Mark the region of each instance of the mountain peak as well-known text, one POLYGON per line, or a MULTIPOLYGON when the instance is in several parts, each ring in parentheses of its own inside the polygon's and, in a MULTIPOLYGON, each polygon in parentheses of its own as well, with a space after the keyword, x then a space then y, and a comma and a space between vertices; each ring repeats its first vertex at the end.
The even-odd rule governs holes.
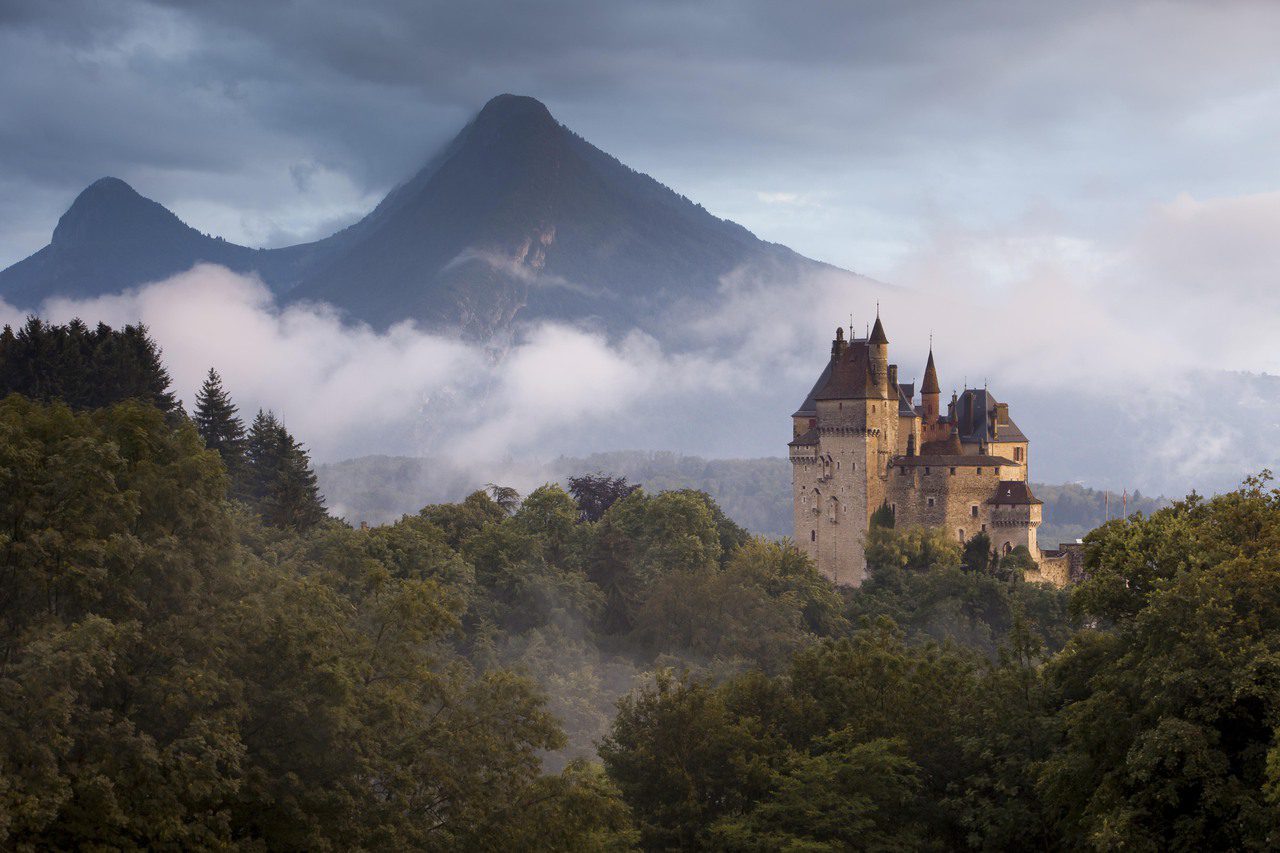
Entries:
POLYGON ((486 103, 477 116, 477 120, 483 117, 494 118, 526 118, 533 117, 554 120, 546 106, 534 97, 505 93, 493 97, 486 103))
POLYGON ((472 130, 479 131, 484 138, 494 133, 514 132, 525 134, 558 129, 558 123, 543 103, 532 97, 512 94, 501 94, 489 100, 475 117, 470 126, 472 130))
POLYGON ((77 242, 137 238, 149 235, 155 236, 157 230, 188 229, 175 215, 158 203, 139 194, 126 181, 113 177, 103 177, 84 189, 60 219, 53 233, 52 242, 58 244, 77 242))

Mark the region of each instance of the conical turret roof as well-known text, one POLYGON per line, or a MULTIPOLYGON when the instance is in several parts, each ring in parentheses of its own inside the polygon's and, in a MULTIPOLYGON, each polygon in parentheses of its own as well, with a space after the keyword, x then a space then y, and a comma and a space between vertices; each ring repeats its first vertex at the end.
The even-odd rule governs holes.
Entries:
POLYGON ((932 349, 930 348, 925 372, 921 388, 921 394, 940 394, 940 389, 932 349))
POLYGON ((878 313, 869 337, 869 343, 873 345, 879 345, 888 344, 888 339, 878 313))

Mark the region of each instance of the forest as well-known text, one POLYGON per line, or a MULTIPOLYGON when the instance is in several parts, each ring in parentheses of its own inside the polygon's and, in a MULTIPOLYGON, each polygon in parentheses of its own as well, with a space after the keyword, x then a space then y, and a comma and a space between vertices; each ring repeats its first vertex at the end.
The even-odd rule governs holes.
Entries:
POLYGON ((304 446, 268 411, 244 418, 213 368, 189 414, 171 392, 159 349, 142 327, 51 326, 35 320, 0 335, 0 841, 7 849, 554 850, 1255 850, 1280 845, 1280 494, 1265 471, 1231 491, 1109 521, 1085 536, 1088 579, 1067 592, 1023 581, 1024 554, 1000 559, 979 536, 964 544, 878 516, 866 540, 870 579, 856 590, 833 588, 787 540, 752 537, 702 491, 649 489, 618 474, 588 472, 520 494, 500 482, 376 527, 352 527, 328 515, 304 446))

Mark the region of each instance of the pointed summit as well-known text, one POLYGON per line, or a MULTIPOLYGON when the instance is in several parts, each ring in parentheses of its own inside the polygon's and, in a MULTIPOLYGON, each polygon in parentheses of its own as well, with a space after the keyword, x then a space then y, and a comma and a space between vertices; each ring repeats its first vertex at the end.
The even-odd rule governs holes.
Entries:
POLYGON ((736 270, 760 270, 774 277, 793 278, 814 271, 835 272, 862 286, 865 280, 761 240, 740 225, 714 216, 700 205, 627 166, 561 124, 537 98, 504 93, 489 100, 447 145, 360 221, 318 242, 276 249, 251 249, 202 234, 117 179, 105 179, 86 189, 62 218, 51 245, 0 273, 0 298, 32 309, 51 296, 96 296, 168 277, 204 260, 257 275, 285 300, 323 302, 380 329, 409 319, 425 327, 457 331, 479 340, 505 340, 519 322, 585 321, 621 333, 637 327, 663 336, 671 329, 670 314, 717 300, 725 276, 736 270))
POLYGON ((937 375, 932 348, 930 347, 927 363, 921 389, 921 394, 939 394, 940 390, 937 375))
POLYGON ((177 217, 161 205, 140 195, 125 181, 112 177, 105 177, 96 181, 83 190, 60 219, 52 235, 52 243, 62 245, 86 242, 100 242, 145 239, 149 237, 171 236, 188 228, 177 217))
POLYGON ((875 345, 884 345, 888 344, 888 339, 883 327, 878 311, 874 325, 870 333, 869 343, 875 345))
POLYGON ((557 123, 545 105, 534 97, 505 93, 491 98, 482 108, 474 120, 475 124, 494 122, 523 121, 556 125, 557 123))

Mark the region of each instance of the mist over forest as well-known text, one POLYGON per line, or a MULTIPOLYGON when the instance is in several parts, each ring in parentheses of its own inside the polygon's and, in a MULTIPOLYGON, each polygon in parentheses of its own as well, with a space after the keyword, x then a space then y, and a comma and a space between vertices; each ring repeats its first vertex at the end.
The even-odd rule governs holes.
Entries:
MULTIPOLYGON (((897 528, 889 511, 877 513, 864 539, 869 578, 858 587, 835 587, 790 540, 751 535, 705 490, 663 487, 661 479, 711 474, 727 503, 742 500, 769 461, 718 463, 666 455, 621 454, 557 461, 562 470, 615 465, 649 473, 649 490, 620 474, 583 471, 525 492, 495 481, 457 501, 431 503, 386 524, 352 526, 332 516, 304 443, 270 410, 245 419, 217 371, 209 368, 189 413, 176 398, 159 347, 143 328, 32 320, 0 333, 0 518, 7 519, 0 561, 0 779, 0 838, 13 847, 549 849, 1024 849, 1029 836, 1046 849, 1097 849, 1118 838, 1127 846, 1221 848, 1259 846, 1275 833, 1277 693, 1265 666, 1280 637, 1280 493, 1265 472, 1234 491, 1109 520, 1086 535, 1084 577, 1068 590, 1023 579, 1035 564, 1025 548, 1001 554, 983 532, 961 543, 940 529, 897 528)), ((1096 494, 1060 488, 1061 521, 1096 513, 1096 494)), ((404 476, 405 460, 371 460, 366 477, 404 476)))

